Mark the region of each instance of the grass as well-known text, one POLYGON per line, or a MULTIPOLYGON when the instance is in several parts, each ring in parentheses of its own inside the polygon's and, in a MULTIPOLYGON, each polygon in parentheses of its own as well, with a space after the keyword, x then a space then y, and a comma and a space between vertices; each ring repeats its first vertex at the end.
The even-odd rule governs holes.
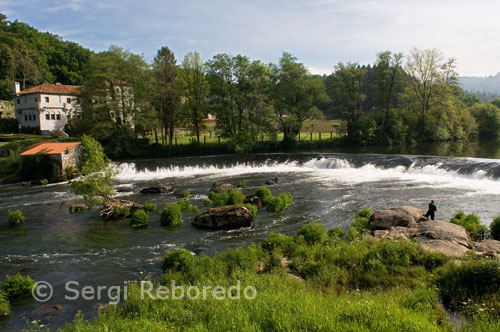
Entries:
MULTIPOLYGON (((209 295, 204 299, 152 299, 146 295, 142 301, 138 283, 129 284, 128 299, 119 305, 107 306, 94 321, 85 321, 81 315, 63 329, 68 332, 103 331, 278 331, 351 331, 355 332, 418 331, 499 331, 500 323, 496 315, 481 311, 468 315, 468 324, 461 328, 453 328, 446 320, 446 315, 438 304, 441 294, 457 288, 468 288, 457 277, 468 271, 479 271, 490 278, 486 282, 498 277, 500 273, 493 260, 481 259, 482 265, 467 258, 458 265, 441 255, 429 253, 413 242, 392 242, 384 240, 362 239, 350 240, 331 231, 327 233, 318 222, 293 237, 272 233, 259 245, 227 250, 211 258, 203 255, 194 257, 187 250, 175 250, 167 252, 164 263, 165 274, 154 284, 171 288, 171 280, 185 289, 190 286, 223 286, 227 288, 239 284, 241 292, 250 286, 256 289, 256 298, 233 300, 227 298, 220 300, 209 295), (322 234, 304 239, 306 234, 322 234)), ((490 301, 489 305, 500 311, 498 302, 490 301)), ((475 298, 471 292, 470 301, 485 300, 483 296, 475 298)), ((491 287, 493 297, 498 296, 497 286, 491 287)), ((238 293, 233 289, 232 296, 238 293)))

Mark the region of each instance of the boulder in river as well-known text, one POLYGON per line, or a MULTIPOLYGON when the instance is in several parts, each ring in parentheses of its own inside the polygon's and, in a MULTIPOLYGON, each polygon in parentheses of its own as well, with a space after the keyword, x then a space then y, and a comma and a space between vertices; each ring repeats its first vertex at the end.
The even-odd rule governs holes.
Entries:
POLYGON ((477 242, 473 242, 474 247, 477 253, 477 254, 484 255, 496 256, 500 256, 500 241, 494 240, 482 240, 484 241, 477 242))
POLYGON ((266 182, 265 180, 265 185, 274 185, 280 183, 285 182, 287 181, 283 178, 279 177, 275 177, 275 178, 267 180, 266 182))
POLYGON ((220 184, 211 188, 210 191, 217 193, 220 193, 224 191, 229 190, 233 188, 233 185, 229 183, 223 183, 225 184, 220 184))
POLYGON ((145 194, 153 194, 168 193, 172 193, 174 190, 174 188, 170 186, 154 186, 146 188, 140 190, 140 193, 145 194))
POLYGON ((255 206, 259 209, 263 208, 264 207, 264 203, 263 199, 257 196, 247 196, 244 201, 244 204, 251 204, 255 206))
POLYGON ((407 227, 413 225, 420 221, 423 221, 424 212, 417 208, 410 206, 403 206, 385 210, 380 210, 375 212, 370 218, 371 221, 375 229, 382 230, 386 230, 392 228, 390 227, 399 226, 407 227))
POLYGON ((40 306, 33 310, 32 313, 33 317, 37 320, 42 320, 57 315, 63 308, 62 306, 57 304, 53 305, 49 304, 45 304, 45 305, 40 306))
POLYGON ((246 207, 231 205, 213 208, 212 208, 198 216, 194 220, 191 224, 197 227, 213 229, 232 229, 252 226, 253 220, 253 215, 246 207))

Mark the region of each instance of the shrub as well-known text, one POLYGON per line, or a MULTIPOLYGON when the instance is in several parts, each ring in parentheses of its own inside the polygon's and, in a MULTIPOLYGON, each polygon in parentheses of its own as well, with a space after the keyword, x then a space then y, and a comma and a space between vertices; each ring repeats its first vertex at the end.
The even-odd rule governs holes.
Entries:
POLYGON ((359 212, 357 212, 355 217, 352 221, 348 236, 351 240, 356 237, 370 232, 373 230, 373 226, 370 220, 370 217, 373 213, 371 209, 367 207, 363 207, 359 212))
POLYGON ((268 212, 278 212, 284 209, 284 203, 281 197, 276 197, 269 195, 271 196, 266 196, 264 199, 264 203, 268 212))
POLYGON ((143 210, 137 210, 132 216, 130 223, 130 224, 133 228, 137 228, 146 227, 148 224, 148 220, 149 216, 148 213, 143 210))
POLYGON ((4 292, 0 292, 0 319, 2 318, 10 315, 10 308, 9 303, 6 297, 3 293, 4 292))
POLYGON ((292 201, 292 195, 291 195, 287 193, 281 193, 277 196, 282 199, 283 204, 283 208, 281 209, 286 209, 291 205, 292 201))
POLYGON ((270 190, 266 187, 261 187, 257 189, 256 190, 254 194, 254 195, 261 198, 261 199, 265 199, 267 196, 271 196, 272 194, 270 190))
POLYGON ((216 187, 220 185, 219 181, 215 180, 217 181, 215 181, 212 183, 212 187, 216 187))
POLYGON ((145 203, 144 206, 144 210, 147 212, 156 212, 157 210, 157 205, 153 203, 145 203))
POLYGON ((472 214, 466 215, 462 210, 453 216, 450 221, 451 223, 463 226, 466 230, 472 240, 477 241, 483 239, 487 231, 487 227, 481 224, 478 216, 472 214))
POLYGON ((179 249, 177 250, 173 250, 166 253, 163 260, 163 270, 165 271, 186 272, 192 268, 195 262, 194 258, 190 251, 183 249, 179 249))
POLYGON ((65 181, 71 180, 73 177, 74 170, 73 166, 69 166, 64 169, 64 173, 63 176, 65 181))
POLYGON ((185 189, 181 191, 180 195, 185 198, 189 197, 191 195, 190 191, 189 191, 185 189))
POLYGON ((51 181, 56 181, 59 176, 61 176, 61 169, 57 162, 48 155, 47 154, 37 153, 37 154, 25 156, 21 162, 21 166, 19 171, 22 179, 25 180, 35 180, 48 179, 51 181))
POLYGON ((258 210, 259 209, 255 206, 251 204, 244 204, 243 206, 247 208, 252 214, 254 218, 256 218, 258 210))
POLYGON ((246 187, 246 183, 243 181, 242 181, 238 183, 238 187, 241 188, 245 188, 246 187))
POLYGON ((41 185, 46 185, 50 182, 46 179, 41 179, 40 182, 41 185))
POLYGON ((203 204, 205 206, 211 206, 213 203, 211 199, 207 198, 208 199, 204 199, 203 204))
POLYGON ((12 226, 17 226, 25 222, 25 218, 20 210, 14 210, 16 211, 9 212, 8 217, 9 225, 12 226))
POLYGON ((500 240, 500 215, 495 217, 490 225, 490 231, 492 238, 496 240, 500 240))
POLYGON ((180 206, 177 204, 170 204, 165 206, 161 213, 161 217, 160 219, 161 225, 166 226, 179 226, 182 222, 182 214, 180 206))
POLYGON ((182 211, 185 211, 190 209, 191 205, 190 201, 187 199, 182 199, 177 202, 177 203, 182 211))
POLYGON ((128 217, 130 214, 130 209, 128 206, 122 205, 118 205, 120 206, 115 206, 113 209, 113 218, 119 218, 128 217))
POLYGON ((228 205, 242 205, 246 197, 242 192, 236 189, 232 188, 219 193, 211 192, 209 194, 209 198, 212 202, 213 206, 216 207, 228 205))
POLYGON ((268 234, 266 238, 261 242, 261 246, 264 250, 269 251, 273 251, 278 249, 284 252, 290 253, 294 249, 295 245, 294 239, 292 237, 277 233, 271 232, 273 233, 268 234))
POLYGON ((334 228, 330 228, 327 233, 328 235, 328 237, 337 239, 338 238, 344 238, 346 235, 344 231, 339 227, 332 227, 334 228))
POLYGON ((297 231, 297 235, 303 237, 307 244, 311 244, 320 243, 327 239, 327 233, 325 228, 323 224, 318 221, 314 221, 304 226, 297 231))
POLYGON ((10 301, 16 298, 21 297, 29 296, 30 295, 35 284, 35 281, 29 277, 24 277, 19 273, 11 276, 7 276, 5 280, 1 286, 1 290, 4 294, 6 298, 10 301))

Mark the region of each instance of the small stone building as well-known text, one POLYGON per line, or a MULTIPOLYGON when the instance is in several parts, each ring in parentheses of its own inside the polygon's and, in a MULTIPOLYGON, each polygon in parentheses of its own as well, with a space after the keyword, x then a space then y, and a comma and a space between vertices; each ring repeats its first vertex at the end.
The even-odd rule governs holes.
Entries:
POLYGON ((33 155, 40 153, 49 155, 52 159, 56 160, 61 169, 64 170, 69 167, 73 167, 74 170, 78 169, 81 165, 81 158, 83 150, 83 147, 80 142, 40 142, 28 148, 29 149, 20 154, 21 162, 22 162, 23 157, 33 155))

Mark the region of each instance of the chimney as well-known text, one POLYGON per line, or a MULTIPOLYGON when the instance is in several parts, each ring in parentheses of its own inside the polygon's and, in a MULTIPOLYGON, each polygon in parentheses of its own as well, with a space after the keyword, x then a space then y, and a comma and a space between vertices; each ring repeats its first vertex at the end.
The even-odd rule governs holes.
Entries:
POLYGON ((61 86, 61 83, 59 82, 54 83, 58 86, 61 86))
POLYGON ((21 90, 20 86, 20 82, 14 82, 14 95, 20 94, 19 93, 21 90))

